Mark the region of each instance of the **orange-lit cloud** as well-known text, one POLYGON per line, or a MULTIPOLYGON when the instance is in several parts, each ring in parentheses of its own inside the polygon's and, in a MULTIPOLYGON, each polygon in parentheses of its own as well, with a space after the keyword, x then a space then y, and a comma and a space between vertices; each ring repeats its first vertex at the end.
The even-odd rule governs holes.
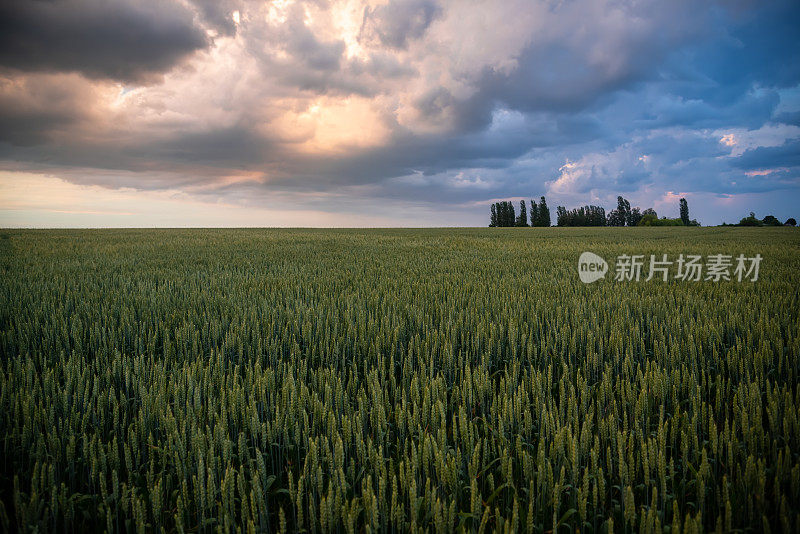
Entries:
POLYGON ((783 168, 762 169, 750 171, 745 172, 745 175, 749 177, 767 176, 773 173, 778 172, 785 172, 789 169, 781 167, 783 168))

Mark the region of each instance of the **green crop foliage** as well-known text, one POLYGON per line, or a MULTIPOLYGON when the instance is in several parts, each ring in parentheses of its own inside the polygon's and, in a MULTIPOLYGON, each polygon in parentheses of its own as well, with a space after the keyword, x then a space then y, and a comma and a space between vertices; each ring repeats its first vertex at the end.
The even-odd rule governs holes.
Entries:
POLYGON ((800 232, 787 228, 512 228, 424 230, 200 230, 2 231, 0 259, 0 530, 182 532, 601 532, 800 531, 800 232), (621 254, 762 254, 758 282, 600 281, 586 286, 577 279, 577 256, 588 249, 608 259, 621 254))

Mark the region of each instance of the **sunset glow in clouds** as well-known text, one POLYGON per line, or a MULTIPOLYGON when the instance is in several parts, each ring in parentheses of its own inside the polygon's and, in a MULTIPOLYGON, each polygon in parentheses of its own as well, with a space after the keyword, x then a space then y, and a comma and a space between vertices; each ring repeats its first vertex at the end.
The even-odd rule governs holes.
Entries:
POLYGON ((799 216, 800 184, 800 8, 797 2, 681 2, 634 1, 456 2, 428 0, 366 2, 195 0, 158 1, 55 0, 0 3, 0 226, 386 226, 485 225, 493 200, 547 196, 549 205, 614 204, 617 194, 669 216, 677 216, 676 196, 687 196, 694 215, 704 224, 737 220, 751 211, 783 218, 799 216))

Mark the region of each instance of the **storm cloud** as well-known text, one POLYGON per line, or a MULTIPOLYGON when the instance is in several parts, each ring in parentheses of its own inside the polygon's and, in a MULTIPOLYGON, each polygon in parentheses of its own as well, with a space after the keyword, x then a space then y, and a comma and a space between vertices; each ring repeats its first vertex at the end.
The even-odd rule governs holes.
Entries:
POLYGON ((79 72, 91 78, 104 78, 128 81, 141 81, 172 68, 185 56, 208 45, 206 35, 193 21, 193 13, 176 2, 157 2, 82 0, 37 0, 21 2, 12 0, 3 0, 0 4, 0 65, 27 71, 48 71, 79 72))
POLYGON ((455 224, 482 224, 488 204, 497 199, 548 196, 550 205, 613 204, 617 194, 625 194, 642 207, 663 205, 679 194, 707 204, 706 222, 719 222, 724 204, 714 199, 751 198, 766 203, 800 196, 800 38, 800 7, 796 2, 738 3, 575 1, 458 2, 447 0, 220 1, 42 0, 23 2, 0 0, 0 172, 43 174, 78 184, 145 191, 175 191, 212 202, 268 207, 278 197, 284 206, 342 213, 377 200, 417 213, 446 207, 462 215, 455 224))

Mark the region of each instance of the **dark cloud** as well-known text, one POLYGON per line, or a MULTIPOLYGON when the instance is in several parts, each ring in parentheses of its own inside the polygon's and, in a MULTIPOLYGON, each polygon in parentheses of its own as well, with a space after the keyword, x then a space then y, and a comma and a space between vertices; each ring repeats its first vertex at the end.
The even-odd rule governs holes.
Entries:
POLYGON ((774 122, 779 123, 785 124, 789 125, 800 126, 800 110, 796 111, 788 112, 782 112, 774 116, 774 122))
POLYGON ((800 83, 800 34, 797 29, 800 25, 800 3, 790 0, 761 3, 739 18, 721 18, 718 23, 727 30, 725 37, 708 42, 692 51, 693 61, 705 79, 710 82, 709 90, 699 94, 707 101, 727 103, 737 100, 741 94, 750 90, 754 85, 770 87, 793 87, 800 83))
POLYGON ((253 132, 252 127, 243 124, 200 132, 193 132, 142 144, 134 149, 146 155, 160 160, 190 165, 209 165, 221 168, 248 168, 266 163, 273 154, 267 141, 253 132))
POLYGON ((781 167, 800 167, 800 139, 792 139, 779 146, 763 147, 759 147, 745 151, 744 153, 733 161, 734 166, 741 169, 750 170, 763 169, 781 167))
POLYGON ((23 146, 30 146, 52 141, 55 134, 68 131, 91 114, 90 104, 86 97, 92 93, 90 85, 76 76, 64 78, 44 74, 20 77, 0 76, 0 142, 23 146))
POLYGON ((27 71, 76 71, 92 78, 104 78, 132 82, 142 82, 168 70, 189 54, 208 45, 203 29, 194 26, 192 13, 175 2, 156 2, 85 0, 34 0, 30 1, 0 0, 0 65, 27 71))
POLYGON ((718 138, 693 131, 688 132, 668 130, 661 133, 655 133, 632 144, 637 153, 659 158, 663 162, 681 163, 700 158, 718 158, 730 154, 730 148, 721 144, 718 138))
POLYGON ((356 58, 348 62, 348 70, 351 75, 358 76, 365 74, 385 80, 388 79, 397 79, 407 77, 411 77, 417 74, 417 70, 413 66, 400 62, 393 54, 382 52, 375 52, 370 54, 366 61, 356 58))
POLYGON ((724 105, 702 99, 688 99, 679 95, 661 92, 646 100, 647 106, 642 106, 641 93, 630 95, 621 102, 620 106, 634 106, 641 109, 641 114, 634 119, 636 127, 642 129, 649 129, 675 127, 698 128, 722 128, 732 126, 750 128, 759 128, 770 120, 780 100, 777 92, 772 90, 761 90, 744 93, 736 100, 724 105))
POLYGON ((395 48, 405 48, 409 41, 422 37, 430 25, 442 12, 441 8, 435 1, 425 0, 419 0, 401 1, 393 0, 388 3, 371 9, 365 8, 362 30, 362 38, 367 38, 370 34, 374 33, 382 44, 395 48))
POLYGON ((571 49, 558 44, 550 44, 543 47, 530 46, 524 50, 519 59, 519 67, 508 74, 487 68, 479 84, 483 97, 487 102, 497 101, 513 109, 524 111, 556 110, 566 112, 579 110, 587 106, 607 93, 620 88, 632 81, 632 73, 627 68, 615 73, 606 73, 601 65, 592 65, 588 62, 584 52, 571 49))
MULTIPOLYGON (((23 146, 15 140, 0 139, 0 161, 14 155, 21 161, 32 163, 32 167, 23 165, 22 168, 29 169, 39 165, 76 169, 92 168, 107 171, 131 171, 136 186, 145 189, 169 188, 170 184, 164 176, 168 176, 180 183, 204 183, 236 170, 265 169, 275 156, 269 142, 254 132, 251 126, 240 124, 201 132, 183 132, 155 134, 147 139, 140 139, 127 143, 97 140, 91 143, 83 142, 72 143, 69 139, 61 139, 57 146, 33 146, 23 146), (148 182, 136 180, 134 176, 154 173, 162 178, 148 182)), ((74 181, 89 183, 97 176, 109 176, 108 172, 91 174, 82 179, 79 173, 71 175, 79 177, 74 181)))
POLYGON ((389 145, 375 148, 349 151, 346 155, 332 156, 306 156, 284 162, 281 168, 282 176, 271 181, 269 186, 296 190, 328 190, 347 185, 359 185, 378 184, 389 179, 412 175, 430 177, 456 169, 501 169, 512 165, 514 160, 530 150, 530 140, 524 129, 501 128, 497 130, 446 137, 435 135, 422 136, 407 134, 398 134, 389 145))
POLYGON ((233 19, 233 12, 243 9, 244 1, 236 0, 191 0, 192 4, 197 8, 206 24, 216 30, 222 35, 231 36, 236 33, 236 25, 233 19))
POLYGON ((345 47, 343 41, 324 42, 317 37, 304 23, 299 10, 295 9, 290 24, 286 41, 286 50, 295 59, 314 71, 338 71, 345 47))
POLYGON ((367 65, 363 62, 355 64, 356 69, 351 71, 351 62, 344 62, 345 43, 340 39, 323 39, 305 23, 306 13, 302 3, 295 3, 288 7, 284 23, 266 33, 262 28, 245 28, 240 34, 249 54, 257 58, 265 80, 278 83, 288 97, 300 94, 371 94, 372 90, 358 79, 358 74, 367 71, 367 65))

